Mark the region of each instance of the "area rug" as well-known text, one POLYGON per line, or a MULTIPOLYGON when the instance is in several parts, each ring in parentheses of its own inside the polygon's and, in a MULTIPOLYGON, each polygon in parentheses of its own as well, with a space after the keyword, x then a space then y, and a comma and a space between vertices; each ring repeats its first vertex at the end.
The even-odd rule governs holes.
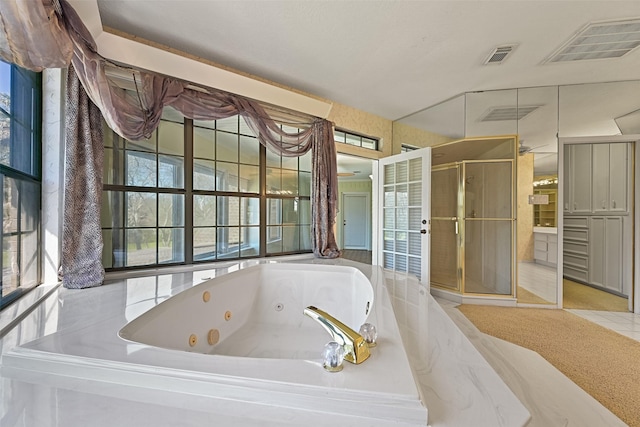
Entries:
POLYGON ((627 299, 584 285, 563 278, 563 308, 607 311, 628 312, 628 303, 627 299))
POLYGON ((564 310, 467 305, 460 305, 459 309, 479 330, 485 333, 535 351, 626 423, 631 426, 640 426, 640 405, 638 401, 640 394, 640 343, 588 321, 564 310))

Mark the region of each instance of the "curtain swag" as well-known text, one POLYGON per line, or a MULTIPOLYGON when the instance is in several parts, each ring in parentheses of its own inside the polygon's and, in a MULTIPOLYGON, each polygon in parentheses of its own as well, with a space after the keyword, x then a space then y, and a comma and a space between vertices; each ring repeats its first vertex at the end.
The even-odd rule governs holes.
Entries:
MULTIPOLYGON (((134 141, 149 137, 158 126, 164 106, 171 106, 188 118, 196 120, 214 120, 240 114, 264 146, 284 156, 293 157, 312 151, 312 237, 315 257, 335 258, 340 256, 334 233, 337 204, 337 166, 332 123, 323 119, 314 119, 311 123, 301 124, 304 129, 297 133, 284 132, 258 102, 236 95, 210 88, 203 92, 189 88, 188 83, 149 72, 140 71, 135 73, 137 92, 134 97, 110 82, 106 74, 106 67, 114 65, 97 53, 97 45, 73 8, 64 0, 1 0, 0 5, 0 57, 4 60, 35 71, 72 65, 89 98, 100 110, 109 127, 124 138, 134 141)), ((88 163, 99 169, 103 166, 94 161, 88 163)), ((69 270, 62 255, 63 271, 69 270)), ((80 195, 64 195, 75 199, 80 195)), ((101 266, 101 258, 93 261, 101 266)), ((101 170, 92 171, 101 176, 101 170)), ((83 234, 80 239, 91 238, 83 234)))

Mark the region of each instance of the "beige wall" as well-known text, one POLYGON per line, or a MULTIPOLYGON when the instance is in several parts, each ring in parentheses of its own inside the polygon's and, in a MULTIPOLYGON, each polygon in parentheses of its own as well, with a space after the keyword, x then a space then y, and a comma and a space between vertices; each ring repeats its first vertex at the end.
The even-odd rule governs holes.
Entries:
POLYGON ((529 153, 517 157, 517 242, 518 246, 517 251, 517 261, 533 261, 534 240, 533 233, 533 205, 528 203, 528 197, 533 194, 534 162, 534 154, 529 153))

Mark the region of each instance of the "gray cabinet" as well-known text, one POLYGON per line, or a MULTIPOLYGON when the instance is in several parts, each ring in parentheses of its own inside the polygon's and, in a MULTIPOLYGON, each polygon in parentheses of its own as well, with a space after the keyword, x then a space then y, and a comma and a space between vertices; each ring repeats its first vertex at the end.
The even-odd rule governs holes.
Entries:
POLYGON ((578 145, 569 145, 565 146, 565 178, 566 176, 564 211, 578 214, 591 212, 592 185, 592 149, 591 144, 580 144, 578 145))
POLYGON ((590 240, 589 217, 583 216, 574 216, 570 217, 566 217, 564 221, 563 238, 563 275, 567 278, 586 283, 589 279, 589 244, 590 240))
POLYGON ((629 213, 631 202, 631 143, 625 142, 601 143, 566 145, 564 162, 565 174, 564 189, 565 193, 563 239, 563 273, 565 277, 623 295, 629 295, 632 276, 632 223, 629 213))
POLYGON ((629 172, 630 163, 629 147, 629 143, 612 143, 608 144, 594 144, 592 150, 593 175, 592 180, 593 195, 592 200, 592 211, 595 213, 605 213, 614 212, 616 213, 627 212, 628 208, 629 172))
POLYGON ((590 220, 589 230, 591 239, 599 244, 594 244, 590 246, 589 260, 589 283, 619 293, 623 293, 623 256, 622 252, 623 246, 623 231, 624 217, 618 216, 592 216, 590 220))

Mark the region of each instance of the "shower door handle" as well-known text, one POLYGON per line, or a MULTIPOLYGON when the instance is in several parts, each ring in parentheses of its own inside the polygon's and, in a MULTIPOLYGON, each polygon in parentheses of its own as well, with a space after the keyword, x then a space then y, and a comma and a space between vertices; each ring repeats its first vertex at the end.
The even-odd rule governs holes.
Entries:
POLYGON ((459 233, 459 227, 457 219, 455 222, 455 234, 458 235, 459 233))

